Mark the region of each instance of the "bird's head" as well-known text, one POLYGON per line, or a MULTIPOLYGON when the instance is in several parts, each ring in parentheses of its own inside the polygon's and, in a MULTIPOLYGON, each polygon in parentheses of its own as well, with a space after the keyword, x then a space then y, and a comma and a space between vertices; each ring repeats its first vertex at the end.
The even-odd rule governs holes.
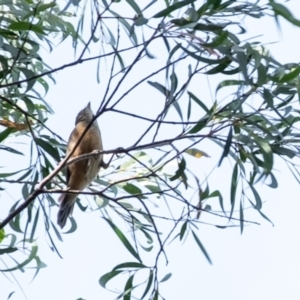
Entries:
POLYGON ((89 102, 86 107, 79 112, 77 116, 75 121, 75 125, 76 125, 80 122, 90 122, 94 116, 93 111, 92 111, 90 106, 90 102, 89 102))

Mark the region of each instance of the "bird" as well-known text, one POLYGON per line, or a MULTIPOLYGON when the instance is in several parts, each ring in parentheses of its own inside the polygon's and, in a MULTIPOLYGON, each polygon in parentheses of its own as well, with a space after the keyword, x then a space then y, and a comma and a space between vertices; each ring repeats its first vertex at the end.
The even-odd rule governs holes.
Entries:
MULTIPOLYGON (((67 184, 67 190, 72 190, 81 191, 90 185, 99 172, 101 167, 107 168, 107 164, 103 163, 103 156, 101 153, 100 155, 76 162, 67 166, 66 178, 67 184)), ((76 157, 80 155, 90 153, 95 150, 103 151, 103 147, 101 135, 97 120, 95 120, 82 139, 70 158, 76 157)), ((75 121, 75 127, 70 136, 68 141, 66 155, 67 155, 72 151, 78 140, 81 136, 94 117, 94 115, 89 102, 86 107, 79 112, 75 121)), ((66 224, 68 217, 72 215, 77 195, 65 193, 59 196, 60 207, 57 218, 57 223, 62 229, 66 224)))

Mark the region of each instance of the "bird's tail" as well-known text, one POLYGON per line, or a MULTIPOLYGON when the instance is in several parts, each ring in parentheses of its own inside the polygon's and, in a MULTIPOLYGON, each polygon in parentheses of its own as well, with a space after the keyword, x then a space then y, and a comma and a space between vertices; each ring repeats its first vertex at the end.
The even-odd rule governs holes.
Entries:
POLYGON ((57 218, 57 224, 62 228, 64 227, 67 221, 68 217, 72 214, 74 207, 75 202, 77 195, 73 194, 62 194, 59 198, 60 203, 60 207, 57 218))

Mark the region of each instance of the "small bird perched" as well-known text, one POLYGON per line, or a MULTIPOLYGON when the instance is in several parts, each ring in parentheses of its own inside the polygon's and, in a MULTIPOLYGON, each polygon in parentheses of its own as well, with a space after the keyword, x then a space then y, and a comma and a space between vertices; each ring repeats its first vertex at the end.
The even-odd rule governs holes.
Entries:
MULTIPOLYGON (((105 169, 107 166, 103 161, 103 155, 101 155, 84 160, 79 161, 69 165, 67 168, 67 172, 66 177, 68 189, 71 190, 81 191, 89 185, 97 175, 102 165, 105 169)), ((84 136, 80 143, 72 154, 70 158, 76 157, 80 155, 90 153, 95 150, 103 150, 101 135, 97 121, 95 120, 84 136)), ((75 123, 75 127, 72 132, 69 138, 66 155, 70 153, 86 128, 92 120, 94 116, 89 103, 86 107, 78 113, 75 123)), ((58 213, 57 222, 62 229, 65 226, 68 216, 72 214, 77 196, 76 194, 70 194, 66 193, 59 196, 60 208, 58 213)))

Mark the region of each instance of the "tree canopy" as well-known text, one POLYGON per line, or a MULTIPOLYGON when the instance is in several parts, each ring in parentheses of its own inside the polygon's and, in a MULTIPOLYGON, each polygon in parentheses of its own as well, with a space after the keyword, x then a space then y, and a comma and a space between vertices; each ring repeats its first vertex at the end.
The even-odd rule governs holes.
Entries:
MULTIPOLYGON (((273 189, 277 188, 276 163, 281 159, 299 183, 299 167, 295 160, 299 155, 299 131, 296 125, 299 120, 300 67, 298 63, 282 63, 272 56, 262 38, 245 26, 246 21, 267 18, 273 19, 274 29, 280 31, 280 20, 284 19, 297 27, 300 22, 286 6, 274 1, 191 0, 175 1, 119 1, 71 1, 63 3, 29 0, 4 0, 1 5, 0 50, 0 126, 0 148, 2 157, 0 179, 1 200, 0 251, 2 273, 35 269, 34 278, 48 262, 40 257, 38 231, 43 227, 50 249, 60 255, 57 241, 62 241, 62 235, 56 224, 57 195, 65 191, 65 167, 72 163, 65 155, 66 141, 48 125, 48 119, 53 112, 47 94, 55 82, 57 74, 68 68, 73 69, 83 64, 89 64, 101 88, 95 117, 100 119, 108 113, 133 123, 138 119, 143 125, 127 133, 134 142, 125 146, 121 145, 98 152, 112 158, 108 169, 102 171, 89 188, 78 195, 76 210, 92 211, 99 214, 132 258, 99 275, 99 285, 105 288, 111 287, 116 277, 124 279, 122 286, 118 286, 118 299, 164 299, 158 287, 171 277, 171 273, 160 274, 160 266, 168 263, 168 244, 192 238, 208 262, 213 262, 197 232, 204 223, 221 228, 236 227, 243 233, 245 225, 257 224, 261 218, 273 224, 263 210, 263 204, 258 185, 262 183, 273 189), (71 49, 61 65, 49 64, 50 52, 66 45, 71 49), (222 190, 218 181, 210 179, 219 168, 226 168, 228 187, 227 191, 222 190), (192 164, 197 159, 210 160, 211 169, 196 170, 192 164), (12 201, 3 195, 11 189, 18 190, 18 197, 12 201), (203 99, 203 89, 210 89, 212 99, 203 99), (211 148, 217 148, 218 157, 211 157, 211 148), (12 164, 13 160, 22 161, 21 166, 12 164), (249 211, 258 213, 254 220, 249 211)), ((76 214, 70 219, 66 233, 75 233, 78 225, 76 214)), ((83 74, 78 74, 82 79, 82 86, 88 85, 83 74)), ((87 159, 95 155, 95 151, 82 159, 87 159)))

